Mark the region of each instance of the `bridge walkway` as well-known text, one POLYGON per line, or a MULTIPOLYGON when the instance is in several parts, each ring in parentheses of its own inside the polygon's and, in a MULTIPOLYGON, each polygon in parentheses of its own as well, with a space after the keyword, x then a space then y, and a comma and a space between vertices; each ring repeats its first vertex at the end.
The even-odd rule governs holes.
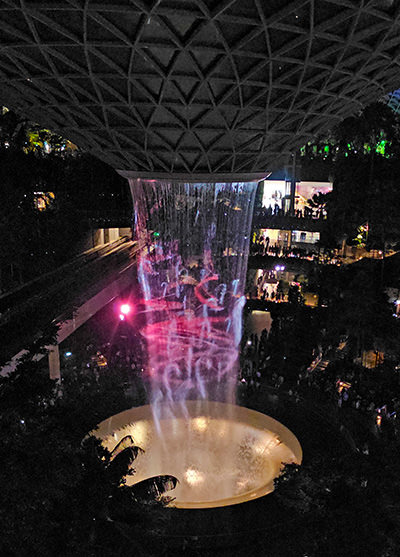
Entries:
MULTIPOLYGON (((138 250, 137 244, 125 237, 105 246, 81 254, 68 263, 13 292, 0 298, 0 366, 4 366, 2 372, 15 368, 16 360, 28 346, 53 324, 60 325, 60 329, 64 328, 63 335, 66 335, 65 323, 74 323, 73 330, 79 326, 75 316, 82 307, 86 308, 84 314, 90 316, 113 298, 133 280, 135 256, 138 250), (92 300, 90 306, 86 305, 92 300)), ((84 322, 81 313, 80 324, 84 322)))

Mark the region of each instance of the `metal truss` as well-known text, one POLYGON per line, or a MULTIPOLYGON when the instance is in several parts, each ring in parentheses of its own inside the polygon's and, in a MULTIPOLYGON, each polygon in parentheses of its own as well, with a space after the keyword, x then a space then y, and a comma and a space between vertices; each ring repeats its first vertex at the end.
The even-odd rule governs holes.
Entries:
POLYGON ((400 86, 400 9, 398 0, 49 0, 0 0, 0 102, 63 135, 116 168, 150 172, 221 173, 264 171, 281 165, 298 146, 341 119, 357 111, 366 103, 400 86))
POLYGON ((385 99, 388 105, 396 114, 400 114, 400 89, 398 89, 385 96, 385 99))

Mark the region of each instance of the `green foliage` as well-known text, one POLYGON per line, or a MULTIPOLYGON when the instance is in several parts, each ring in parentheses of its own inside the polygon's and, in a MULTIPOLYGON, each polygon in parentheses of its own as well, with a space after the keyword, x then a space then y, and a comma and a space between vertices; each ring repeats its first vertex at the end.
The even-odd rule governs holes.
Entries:
POLYGON ((400 157, 388 160, 375 158, 371 155, 364 157, 353 156, 338 162, 335 167, 334 189, 327 205, 328 215, 337 238, 346 235, 349 240, 357 237, 359 226, 368 226, 368 237, 364 237, 364 242, 368 248, 385 250, 388 246, 397 244, 400 239, 400 202, 397 193, 397 182, 396 178, 400 169, 400 157))
POLYGON ((273 319, 270 333, 268 337, 266 349, 269 357, 268 363, 271 370, 278 370, 278 372, 288 379, 295 379, 301 368, 307 366, 312 358, 312 354, 319 341, 319 326, 317 315, 309 311, 309 308, 296 304, 287 307, 278 307, 272 315, 273 319))
POLYGON ((384 351, 391 349, 394 343, 398 343, 399 333, 399 323, 392 315, 392 309, 382 288, 381 281, 381 262, 369 260, 352 266, 339 268, 330 266, 321 270, 320 280, 321 288, 320 295, 328 304, 326 323, 328 343, 334 345, 342 334, 349 334, 349 344, 353 351, 354 356, 359 356, 363 350, 376 349, 384 351))
POLYGON ((86 435, 98 422, 130 405, 118 380, 110 373, 96 377, 91 373, 78 371, 66 377, 61 384, 50 380, 37 363, 27 358, 9 378, 0 378, 0 457, 2 464, 0 471, 0 521, 4 534, 0 540, 0 554, 22 557, 36 555, 115 555, 116 548, 129 553, 132 542, 139 532, 157 530, 164 519, 160 513, 162 504, 148 499, 139 503, 125 484, 125 476, 132 473, 130 466, 136 454, 135 450, 126 459, 122 451, 117 459, 106 450, 95 437, 86 435), (121 528, 130 532, 129 543, 120 533, 121 528))
MULTIPOLYGON (((331 131, 328 140, 320 139, 302 149, 302 166, 312 172, 315 164, 323 160, 328 166, 327 173, 334 177, 334 191, 326 196, 324 206, 328 214, 328 229, 321 235, 321 243, 328 248, 334 243, 339 244, 343 238, 347 238, 348 243, 385 251, 390 246, 394 246, 400 242, 400 199, 397 193, 397 177, 400 171, 400 119, 385 103, 378 102, 370 104, 359 114, 346 119, 331 131), (368 226, 368 237, 359 237, 359 226, 368 226), (324 145, 330 147, 325 150, 324 145)), ((323 202, 323 198, 310 201, 311 206, 323 202)))
POLYGON ((399 450, 399 441, 390 444, 378 440, 371 447, 369 456, 357 452, 353 453, 345 452, 333 458, 327 458, 323 455, 317 456, 300 466, 286 465, 282 474, 275 482, 276 490, 274 494, 283 510, 290 518, 286 532, 287 546, 282 548, 281 555, 307 555, 311 557, 318 557, 322 555, 348 555, 353 557, 369 555, 384 556, 396 556, 399 550, 398 519, 400 508, 398 496, 400 485, 393 456, 394 451, 399 450))
POLYGON ((72 144, 56 134, 32 124, 12 111, 4 111, 0 116, 0 182, 2 186, 2 203, 0 207, 0 233, 2 240, 0 247, 0 292, 11 289, 44 273, 65 262, 75 253, 76 247, 91 227, 90 218, 105 217, 105 223, 108 214, 126 217, 128 222, 131 208, 127 182, 111 168, 94 157, 76 150, 72 144), (36 192, 51 193, 55 196, 50 208, 40 211, 35 207, 36 192))
POLYGON ((77 151, 77 147, 68 140, 53 132, 29 121, 25 118, 11 110, 2 106, 2 112, 0 116, 0 149, 8 149, 12 151, 21 151, 26 153, 33 152, 39 155, 43 155, 50 152, 54 152, 66 154, 70 154, 77 151))
POLYGON ((308 159, 316 160, 321 159, 334 162, 341 158, 351 157, 355 155, 362 155, 376 154, 386 158, 397 157, 400 151, 400 123, 398 115, 391 110, 385 103, 379 101, 370 104, 357 114, 346 118, 323 136, 309 142, 300 149, 300 154, 303 160, 308 159))

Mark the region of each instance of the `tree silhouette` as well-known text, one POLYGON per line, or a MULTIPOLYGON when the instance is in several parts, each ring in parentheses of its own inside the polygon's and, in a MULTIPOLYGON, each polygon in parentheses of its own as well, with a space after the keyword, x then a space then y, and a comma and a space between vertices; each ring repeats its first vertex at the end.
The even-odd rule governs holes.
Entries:
MULTIPOLYGON (((133 473, 132 464, 141 449, 126 441, 110 454, 95 436, 87 434, 103 419, 130 406, 118 378, 109 373, 96 377, 92 373, 83 371, 65 377, 61 384, 51 380, 31 358, 27 358, 9 378, 0 378, 0 456, 2 464, 0 471, 0 520, 4 534, 0 540, 0 554, 25 556, 32 555, 115 555, 116 548, 129 553, 133 539, 143 540, 145 535, 160 528, 167 518, 161 512, 164 503, 161 496, 155 499, 150 487, 138 498, 126 484, 126 478, 133 473), (120 531, 129 532, 129 540, 122 536, 120 531)), ((159 493, 172 485, 161 479, 156 481, 159 493)))

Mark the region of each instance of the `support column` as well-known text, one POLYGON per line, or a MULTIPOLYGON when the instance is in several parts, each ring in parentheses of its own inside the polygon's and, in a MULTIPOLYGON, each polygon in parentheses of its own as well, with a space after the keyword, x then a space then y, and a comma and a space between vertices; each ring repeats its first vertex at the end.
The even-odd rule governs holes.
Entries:
POLYGON ((59 345, 52 345, 48 347, 49 349, 48 355, 49 371, 50 379, 57 380, 61 380, 60 365, 60 358, 59 345))
POLYGON ((295 214, 295 204, 296 184, 296 179, 294 176, 291 178, 290 189, 290 216, 294 216, 295 214))
POLYGON ((298 169, 296 163, 296 154, 293 155, 292 163, 285 168, 286 180, 287 186, 290 181, 290 188, 287 188, 286 194, 289 196, 289 203, 288 212, 290 216, 295 216, 295 201, 296 189, 297 177, 298 169))
POLYGON ((112 242, 118 240, 119 236, 119 228, 110 228, 109 231, 109 241, 112 242))

